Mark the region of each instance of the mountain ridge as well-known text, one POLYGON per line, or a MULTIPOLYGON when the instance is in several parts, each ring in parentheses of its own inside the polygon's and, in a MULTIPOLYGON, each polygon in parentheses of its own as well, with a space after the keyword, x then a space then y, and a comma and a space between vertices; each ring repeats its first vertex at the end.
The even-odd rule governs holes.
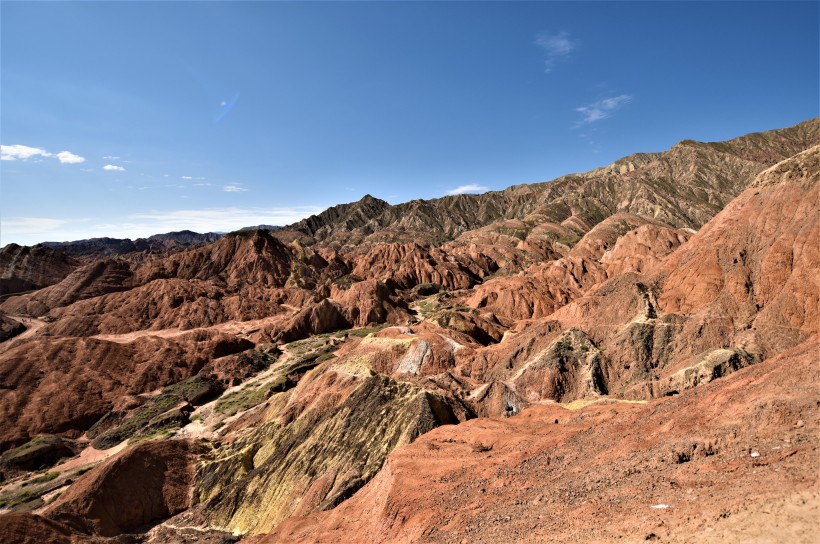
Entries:
POLYGON ((658 207, 662 212, 660 218, 677 227, 697 228, 749 184, 757 173, 797 152, 820 142, 820 118, 814 118, 787 128, 751 133, 723 142, 699 142, 685 139, 664 152, 631 154, 606 166, 581 173, 568 174, 547 182, 513 185, 505 189, 474 195, 456 195, 427 200, 418 199, 394 205, 368 195, 358 201, 331 207, 321 213, 282 228, 280 236, 288 237, 303 236, 302 241, 334 243, 345 245, 365 242, 409 240, 418 237, 441 243, 452 240, 464 232, 485 226, 494 221, 509 219, 523 219, 530 214, 543 213, 554 221, 564 221, 577 214, 585 223, 617 212, 644 213, 658 207), (633 185, 631 202, 619 202, 607 197, 606 192, 619 182, 633 185), (730 181, 726 168, 722 166, 720 155, 733 160, 732 168, 738 179, 730 181), (680 202, 669 202, 661 196, 671 182, 680 202), (666 187, 659 187, 658 176, 665 171, 667 175, 666 187), (687 212, 682 209, 685 204, 692 209, 687 212), (639 184, 631 179, 641 176, 639 184))

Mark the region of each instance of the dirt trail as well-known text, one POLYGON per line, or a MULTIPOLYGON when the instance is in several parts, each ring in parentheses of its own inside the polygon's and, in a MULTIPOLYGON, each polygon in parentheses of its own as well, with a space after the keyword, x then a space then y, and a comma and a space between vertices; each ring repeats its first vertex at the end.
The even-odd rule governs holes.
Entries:
POLYGON ((89 445, 76 457, 70 459, 52 468, 51 471, 63 472, 79 469, 106 459, 118 453, 126 448, 129 441, 125 440, 113 447, 105 450, 99 450, 89 445))
POLYGON ((6 317, 17 321, 27 327, 25 331, 4 343, 0 347, 0 352, 7 350, 21 340, 29 338, 37 334, 47 323, 43 320, 26 316, 14 315, 6 314, 6 317))

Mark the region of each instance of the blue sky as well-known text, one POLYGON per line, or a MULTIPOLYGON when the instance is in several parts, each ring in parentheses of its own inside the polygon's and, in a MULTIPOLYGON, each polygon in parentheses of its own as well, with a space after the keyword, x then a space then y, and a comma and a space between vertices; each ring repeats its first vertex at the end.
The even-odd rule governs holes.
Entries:
POLYGON ((820 114, 820 47, 818 2, 542 2, 374 3, 160 2, 1 2, 0 134, 0 245, 105 236, 133 238, 171 230, 223 231, 258 223, 283 224, 368 193, 393 203, 463 191, 493 190, 591 169, 633 152, 665 150, 680 139, 723 140, 749 132, 788 126, 820 114))

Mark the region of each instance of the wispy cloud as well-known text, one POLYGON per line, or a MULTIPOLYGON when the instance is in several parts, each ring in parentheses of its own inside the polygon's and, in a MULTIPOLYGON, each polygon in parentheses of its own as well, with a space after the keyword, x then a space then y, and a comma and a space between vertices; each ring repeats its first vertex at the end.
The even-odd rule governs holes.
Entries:
POLYGON ((103 157, 104 160, 119 160, 120 158, 121 157, 108 155, 103 157))
POLYGON ((0 218, 0 245, 12 242, 30 245, 45 241, 66 241, 105 236, 134 239, 155 234, 188 229, 198 232, 219 232, 232 231, 244 227, 261 224, 288 225, 314 214, 321 212, 322 208, 311 206, 296 206, 298 207, 242 208, 235 207, 193 210, 155 211, 128 215, 121 221, 94 224, 87 219, 67 220, 63 219, 26 217, 0 218))
POLYGON ((561 32, 556 34, 541 34, 536 37, 535 44, 543 50, 545 56, 544 63, 544 68, 546 73, 550 73, 558 61, 567 58, 572 51, 576 48, 577 42, 571 40, 568 32, 561 32))
POLYGON ((244 192, 248 190, 236 184, 231 184, 223 187, 223 191, 228 192, 244 192))
POLYGON ((65 220, 50 218, 26 217, 2 220, 2 232, 4 238, 18 239, 22 237, 44 235, 60 228, 68 222, 65 220))
POLYGON ((632 95, 623 94, 618 96, 603 99, 589 105, 576 108, 576 111, 582 114, 582 119, 578 122, 577 126, 593 123, 609 117, 617 110, 632 100, 632 95))
POLYGON ((125 171, 124 167, 108 164, 104 166, 103 165, 103 170, 110 171, 125 171))
POLYGON ((181 176, 181 179, 186 180, 191 180, 194 178, 191 176, 181 176))
POLYGON ((47 151, 42 148, 33 147, 16 144, 14 145, 4 145, 0 146, 0 160, 6 161, 25 160, 36 157, 44 157, 57 158, 63 164, 76 164, 84 162, 85 158, 68 151, 62 151, 55 154, 47 151))
POLYGON ((487 191, 489 187, 482 186, 475 184, 466 184, 447 191, 446 195, 457 195, 469 193, 474 193, 487 191))

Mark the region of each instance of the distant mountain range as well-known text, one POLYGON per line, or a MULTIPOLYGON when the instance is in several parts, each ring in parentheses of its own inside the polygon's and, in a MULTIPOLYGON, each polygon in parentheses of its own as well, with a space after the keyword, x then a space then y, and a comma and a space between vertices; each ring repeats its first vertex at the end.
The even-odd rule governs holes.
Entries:
POLYGON ((143 251, 161 251, 172 249, 186 248, 215 241, 222 237, 222 234, 211 232, 202 234, 187 230, 154 235, 147 238, 139 238, 135 240, 103 237, 64 242, 45 242, 39 245, 49 248, 54 249, 75 257, 94 256, 110 256, 143 251))

